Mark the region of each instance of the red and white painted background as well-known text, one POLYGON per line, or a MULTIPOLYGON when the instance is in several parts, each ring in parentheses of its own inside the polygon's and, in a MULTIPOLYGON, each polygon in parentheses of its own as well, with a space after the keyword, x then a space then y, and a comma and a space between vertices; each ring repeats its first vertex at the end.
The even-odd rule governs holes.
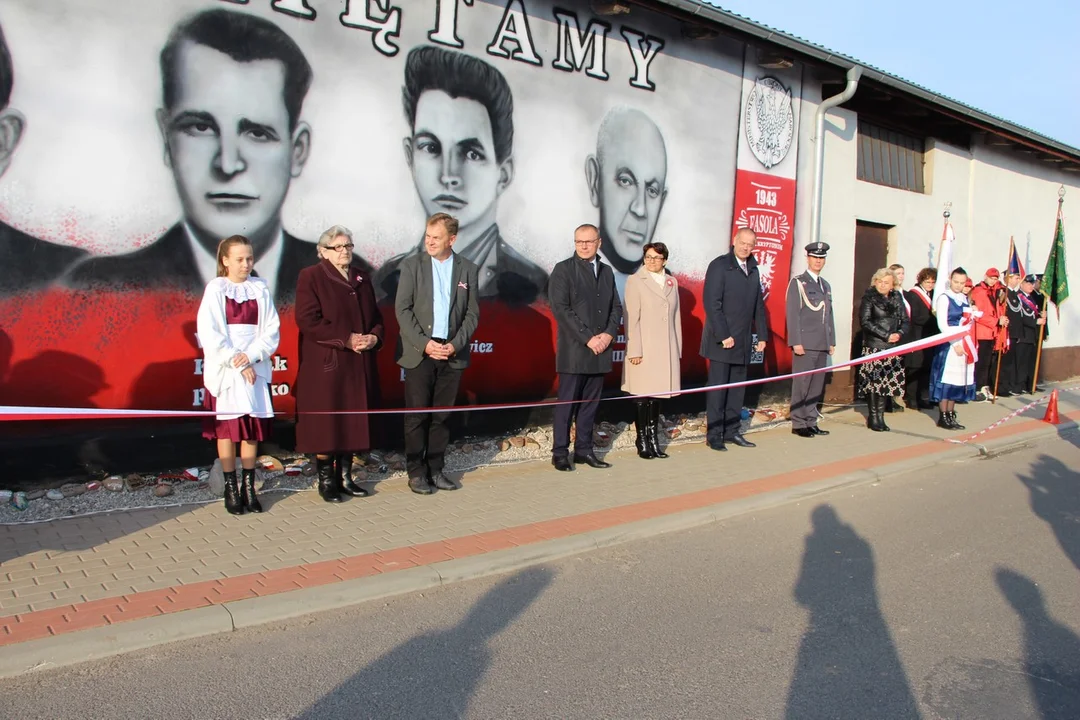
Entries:
MULTIPOLYGON (((408 161, 402 142, 412 131, 402 109, 403 72, 410 49, 430 44, 479 58, 504 76, 513 95, 513 143, 510 158, 478 160, 476 175, 462 175, 470 213, 495 220, 503 241, 545 272, 573 252, 572 229, 585 221, 601 224, 608 253, 620 248, 606 236, 618 233, 636 268, 644 241, 663 241, 671 250, 670 268, 684 287, 684 383, 703 382, 706 363, 697 355, 702 325, 701 284, 708 261, 729 250, 731 230, 745 225, 756 229, 773 337, 783 336, 783 289, 790 274, 802 67, 776 71, 758 66, 755 49, 727 38, 696 41, 683 38, 679 22, 637 7, 627 16, 597 17, 583 0, 215 0, 54 0, 48 3, 4 3, 0 13, 14 83, 5 114, 22 118, 18 139, 0 148, 0 404, 185 409, 199 404, 199 352, 194 332, 198 293, 112 284, 87 286, 70 283, 73 268, 45 253, 27 260, 27 243, 76 248, 86 253, 70 264, 129 253, 159 242, 185 215, 156 115, 163 104, 159 53, 177 22, 210 8, 255 15, 277 25, 300 47, 314 74, 299 118, 310 131, 304 163, 286 165, 280 215, 284 232, 311 243, 332 223, 353 229, 357 254, 375 267, 415 247, 422 234, 427 186, 408 161), (647 117, 663 138, 662 156, 635 157, 637 136, 605 139, 600 131, 605 119, 628 109, 647 117)), ((542 298, 526 306, 485 301, 462 393, 473 403, 548 397, 554 387, 554 322, 542 298)), ((281 303, 282 335, 274 376, 275 405, 290 412, 297 341, 291 306, 281 303)), ((394 320, 387 306, 388 344, 379 357, 386 405, 400 403, 400 378, 393 361, 394 320)), ((764 360, 769 374, 787 371, 790 358, 772 342, 764 360)), ((250 231, 240 214, 229 233, 250 231)), ((254 174, 261 162, 253 155, 245 167, 254 174)), ((621 366, 608 379, 616 386, 621 366)))

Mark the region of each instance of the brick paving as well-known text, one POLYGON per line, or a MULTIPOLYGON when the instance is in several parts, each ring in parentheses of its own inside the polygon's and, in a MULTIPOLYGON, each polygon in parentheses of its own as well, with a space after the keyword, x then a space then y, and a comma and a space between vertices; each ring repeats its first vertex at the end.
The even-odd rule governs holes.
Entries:
MULTIPOLYGON (((580 466, 575 473, 557 473, 545 462, 487 468, 465 474, 462 489, 422 498, 409 492, 402 481, 379 484, 375 496, 334 505, 325 503, 313 492, 263 496, 264 514, 230 517, 220 505, 131 511, 33 525, 0 527, 0 646, 161 614, 310 587, 495 551, 730 501, 954 448, 928 416, 911 412, 889 416, 892 433, 870 433, 854 410, 829 411, 822 426, 833 432, 829 437, 809 440, 792 436, 786 427, 751 435, 760 447, 717 453, 699 443, 673 448, 670 460, 641 461, 631 452, 612 453, 613 469, 602 471, 580 466)), ((1026 401, 1011 399, 964 408, 965 437, 1005 416, 1026 401)), ((1041 406, 978 439, 1005 437, 1040 427, 1041 406)), ((1079 419, 1077 395, 1061 395, 1062 418, 1079 419)))

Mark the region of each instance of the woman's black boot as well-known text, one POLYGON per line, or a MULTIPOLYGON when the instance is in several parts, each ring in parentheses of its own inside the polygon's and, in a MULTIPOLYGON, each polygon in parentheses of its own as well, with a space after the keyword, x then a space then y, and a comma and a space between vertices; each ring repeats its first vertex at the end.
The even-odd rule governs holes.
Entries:
POLYGON ((660 405, 659 400, 653 399, 648 401, 650 408, 648 416, 648 436, 651 444, 651 448, 656 458, 669 458, 668 454, 663 451, 661 446, 659 433, 660 421, 660 405))
POLYGON ((236 515, 242 514, 244 510, 240 489, 238 485, 236 470, 233 471, 223 472, 224 482, 224 502, 226 510, 231 514, 236 515))
POLYGON ((892 396, 881 394, 876 395, 876 400, 878 408, 877 412, 878 424, 878 431, 889 431, 892 429, 886 424, 884 416, 887 407, 891 406, 892 400, 892 396))
POLYGON ((324 459, 316 458, 316 463, 318 482, 318 490, 321 497, 327 502, 340 503, 342 500, 334 474, 334 464, 332 458, 324 459))
POLYGON ((635 445, 639 458, 646 459, 652 459, 656 456, 651 447, 649 432, 649 400, 635 400, 636 411, 635 424, 636 437, 635 440, 635 445))
POLYGON ((353 457, 351 453, 349 454, 340 454, 335 457, 335 469, 338 486, 341 492, 354 497, 366 497, 370 495, 369 491, 353 481, 352 474, 353 457))
POLYGON ((867 409, 868 413, 867 418, 867 428, 868 428, 874 431, 879 431, 877 415, 876 394, 868 392, 866 395, 867 409))
POLYGON ((244 506, 252 512, 257 513, 264 512, 255 490, 255 469, 245 469, 242 470, 242 498, 244 506))

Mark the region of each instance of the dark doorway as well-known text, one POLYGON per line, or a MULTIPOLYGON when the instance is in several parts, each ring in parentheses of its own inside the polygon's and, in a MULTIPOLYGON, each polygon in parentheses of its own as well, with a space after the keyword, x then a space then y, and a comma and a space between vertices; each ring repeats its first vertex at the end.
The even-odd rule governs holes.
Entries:
MULTIPOLYGON (((874 273, 879 269, 888 266, 888 234, 892 226, 860 221, 856 221, 854 260, 854 270, 852 292, 852 331, 851 358, 858 358, 862 353, 862 333, 859 318, 861 299, 867 288, 874 273)), ((858 396, 858 373, 852 379, 858 396)))

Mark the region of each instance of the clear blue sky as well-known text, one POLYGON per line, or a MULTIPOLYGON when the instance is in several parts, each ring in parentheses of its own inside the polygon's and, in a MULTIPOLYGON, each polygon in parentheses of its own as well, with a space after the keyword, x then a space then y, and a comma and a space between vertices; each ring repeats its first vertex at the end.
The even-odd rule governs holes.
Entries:
POLYGON ((1018 3, 1001 0, 938 0, 815 2, 804 0, 708 0, 711 4, 849 56, 897 76, 1080 149, 1080 0, 1027 0, 1018 3))

